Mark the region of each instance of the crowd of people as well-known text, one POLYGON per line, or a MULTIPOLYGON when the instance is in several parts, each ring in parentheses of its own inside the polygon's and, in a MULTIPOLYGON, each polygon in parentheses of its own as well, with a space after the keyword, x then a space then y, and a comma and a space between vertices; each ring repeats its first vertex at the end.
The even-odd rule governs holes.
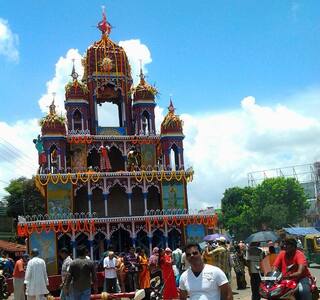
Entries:
POLYGON ((3 251, 0 255, 0 265, 2 268, 3 272, 5 275, 6 276, 12 276, 13 271, 15 262, 13 258, 8 255, 10 254, 5 251, 3 251))
MULTIPOLYGON (((104 283, 103 290, 109 293, 126 292, 132 292, 138 289, 150 289, 150 280, 158 275, 161 280, 163 299, 186 299, 188 295, 193 299, 199 299, 195 295, 207 294, 212 296, 203 299, 232 299, 232 294, 230 286, 232 269, 234 270, 238 290, 246 289, 248 285, 246 278, 250 277, 250 284, 253 300, 261 299, 259 293, 260 276, 259 272, 266 274, 271 271, 277 269, 284 272, 289 264, 295 264, 299 267, 289 276, 297 276, 299 283, 299 291, 305 300, 310 299, 310 290, 307 279, 311 276, 307 266, 307 262, 303 252, 299 250, 295 239, 291 238, 286 239, 282 245, 270 241, 263 249, 259 243, 253 241, 249 246, 242 242, 229 243, 223 236, 209 243, 202 249, 196 244, 189 244, 183 250, 179 247, 173 250, 169 248, 162 249, 155 246, 149 258, 144 249, 131 247, 126 253, 116 253, 110 249, 106 252, 98 265, 88 257, 87 247, 83 245, 77 248, 77 257, 73 260, 67 248, 60 249, 59 254, 62 262, 61 271, 61 300, 69 300, 88 299, 92 291, 92 282, 94 292, 98 292, 97 279, 97 271, 102 270, 104 274, 104 283), (219 294, 223 297, 214 296, 219 294)), ((7 270, 13 272, 14 300, 23 300, 27 294, 28 300, 41 300, 41 296, 47 294, 48 277, 44 260, 38 257, 40 252, 35 248, 31 252, 31 258, 26 254, 16 261, 13 268, 13 260, 3 257, 7 270)))

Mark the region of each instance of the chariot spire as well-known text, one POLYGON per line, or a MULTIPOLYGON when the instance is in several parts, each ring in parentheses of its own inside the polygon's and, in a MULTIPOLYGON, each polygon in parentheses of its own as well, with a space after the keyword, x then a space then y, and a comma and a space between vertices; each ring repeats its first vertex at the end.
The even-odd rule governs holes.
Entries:
POLYGON ((108 36, 110 34, 111 30, 111 26, 109 22, 107 20, 106 15, 105 8, 106 7, 102 6, 102 19, 98 24, 97 26, 98 28, 102 33, 104 35, 108 36))

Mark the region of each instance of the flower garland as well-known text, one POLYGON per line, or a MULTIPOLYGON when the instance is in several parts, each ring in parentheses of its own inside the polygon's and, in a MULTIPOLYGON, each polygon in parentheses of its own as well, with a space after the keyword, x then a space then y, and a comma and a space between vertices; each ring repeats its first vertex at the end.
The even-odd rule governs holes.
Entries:
POLYGON ((67 139, 68 143, 75 144, 80 144, 78 143, 85 144, 91 144, 93 140, 93 137, 91 136, 86 135, 82 136, 80 135, 76 135, 78 136, 69 136, 67 139))
POLYGON ((35 223, 29 224, 18 224, 17 229, 17 234, 21 237, 25 236, 29 236, 33 233, 41 234, 42 232, 49 233, 53 231, 56 233, 65 233, 74 231, 77 232, 95 232, 96 230, 94 220, 83 220, 83 223, 79 220, 74 221, 68 220, 65 226, 60 219, 57 224, 53 220, 48 224, 43 223, 39 225, 35 223))
MULTIPOLYGON (((75 186, 79 181, 79 179, 82 183, 86 183, 89 181, 96 183, 101 179, 101 172, 87 172, 83 173, 77 172, 75 178, 73 178, 74 175, 70 173, 64 174, 59 173, 55 174, 49 173, 44 181, 42 180, 40 175, 36 175, 36 181, 42 186, 46 186, 50 182, 56 185, 60 182, 63 184, 67 184, 69 182, 75 186)), ((137 182, 140 183, 145 179, 149 184, 155 179, 158 181, 172 181, 170 180, 180 181, 184 180, 187 182, 191 182, 193 179, 193 173, 190 171, 188 175, 184 170, 178 171, 173 170, 172 172, 161 170, 162 171, 152 170, 151 171, 141 170, 140 175, 134 169, 133 174, 137 182), (168 176, 165 174, 169 172, 168 176), (150 175, 146 173, 152 173, 150 175)))
POLYGON ((156 227, 162 227, 166 224, 170 226, 174 225, 179 226, 182 224, 185 226, 193 224, 202 225, 200 224, 211 227, 217 226, 216 225, 218 221, 217 214, 213 214, 215 215, 193 215, 179 218, 176 216, 168 216, 164 215, 162 219, 160 220, 158 216, 153 216, 152 218, 148 218, 146 221, 150 226, 154 225, 156 227))
MULTIPOLYGON (((85 144, 91 144, 93 141, 93 137, 88 135, 76 135, 72 136, 68 136, 67 141, 69 142, 67 143, 80 144, 78 143, 85 144)), ((133 144, 141 144, 139 145, 148 144, 157 144, 160 142, 156 139, 139 139, 138 136, 133 136, 129 141, 133 144)))
POLYGON ((152 182, 154 178, 158 181, 164 181, 162 180, 169 181, 173 180, 178 181, 184 180, 190 183, 193 179, 193 173, 187 174, 184 170, 178 171, 178 172, 174 170, 170 172, 168 176, 165 173, 169 171, 160 170, 160 176, 158 176, 158 174, 156 170, 151 170, 151 175, 147 175, 147 172, 144 170, 141 171, 141 175, 138 175, 136 171, 135 170, 133 171, 135 179, 138 183, 141 183, 144 178, 148 183, 152 182))
POLYGON ((91 181, 95 183, 99 181, 102 175, 98 172, 91 172, 81 173, 77 172, 76 174, 76 178, 74 180, 71 173, 63 174, 60 173, 56 174, 50 174, 52 173, 47 174, 47 177, 45 181, 42 181, 40 175, 36 175, 36 180, 40 185, 45 186, 50 182, 56 185, 60 182, 64 184, 68 183, 70 181, 73 185, 77 184, 79 180, 85 183, 89 181, 91 181))
POLYGON ((63 176, 62 174, 61 176, 60 180, 61 178, 61 183, 63 184, 67 184, 68 181, 71 175, 69 172, 67 175, 63 176), (66 179, 64 182, 63 177, 67 178, 66 179))
POLYGON ((131 143, 134 144, 157 144, 159 141, 156 139, 139 139, 138 136, 133 136, 130 140, 131 143))
MULTIPOLYGON (((66 223, 61 220, 55 221, 51 220, 47 223, 37 224, 36 222, 29 224, 17 224, 17 232, 18 236, 22 237, 29 236, 34 233, 40 233, 44 232, 48 234, 52 231, 56 233, 79 232, 96 232, 95 224, 94 220, 89 220, 86 219, 82 220, 68 220, 66 223)), ((217 225, 218 219, 217 213, 213 215, 201 215, 179 216, 175 215, 153 216, 146 219, 146 223, 149 227, 154 226, 162 229, 165 225, 174 226, 172 225, 179 226, 183 225, 185 226, 193 224, 202 225, 213 227, 217 225)))

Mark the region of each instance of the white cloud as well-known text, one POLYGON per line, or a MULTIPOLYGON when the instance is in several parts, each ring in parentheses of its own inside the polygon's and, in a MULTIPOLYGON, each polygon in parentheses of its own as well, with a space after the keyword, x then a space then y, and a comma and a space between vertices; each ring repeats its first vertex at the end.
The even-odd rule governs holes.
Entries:
MULTIPOLYGON (((246 97, 241 102, 241 109, 222 113, 209 113, 204 116, 191 115, 187 114, 181 116, 184 121, 184 132, 186 136, 184 143, 185 164, 193 166, 195 171, 194 182, 189 185, 189 201, 191 207, 206 206, 219 205, 223 193, 226 188, 238 185, 243 186, 247 184, 247 174, 254 171, 258 171, 310 163, 320 159, 320 149, 316 138, 320 133, 320 120, 280 104, 273 107, 258 105, 253 97, 246 97)), ((308 99, 301 97, 305 107, 308 105, 308 99)))
POLYGON ((134 84, 138 84, 139 80, 138 76, 140 72, 140 63, 141 61, 143 71, 146 75, 147 73, 146 65, 152 62, 151 54, 147 46, 141 43, 142 42, 138 39, 132 39, 130 40, 120 41, 119 44, 122 48, 123 47, 128 57, 130 65, 131 65, 131 71, 134 83, 134 84))
POLYGON ((103 105, 97 107, 98 120, 99 126, 106 127, 115 127, 119 126, 118 107, 117 105, 110 103, 103 103, 103 105))
POLYGON ((83 68, 81 62, 82 57, 79 53, 78 49, 69 49, 65 56, 61 56, 58 60, 55 66, 55 74, 53 78, 46 83, 47 90, 45 94, 40 98, 39 103, 40 108, 42 112, 46 113, 48 112, 48 108, 52 101, 53 97, 53 93, 55 93, 55 100, 56 108, 59 113, 65 113, 64 105, 65 95, 65 86, 71 79, 70 75, 72 71, 73 62, 72 61, 74 58, 75 70, 79 75, 79 79, 81 79, 83 75, 83 68))
POLYGON ((36 119, 31 119, 26 121, 19 121, 12 125, 4 122, 0 122, 0 199, 4 193, 3 189, 11 179, 21 177, 21 176, 30 177, 36 173, 38 160, 37 152, 32 141, 40 132, 40 128, 36 119))
POLYGON ((164 113, 166 113, 165 109, 159 106, 156 106, 155 109, 155 124, 157 133, 160 134, 160 130, 161 124, 163 120, 164 116, 164 113))
POLYGON ((10 28, 7 20, 0 18, 0 55, 2 55, 6 57, 10 60, 16 62, 20 61, 19 60, 19 52, 17 48, 19 41, 18 35, 13 33, 10 28))

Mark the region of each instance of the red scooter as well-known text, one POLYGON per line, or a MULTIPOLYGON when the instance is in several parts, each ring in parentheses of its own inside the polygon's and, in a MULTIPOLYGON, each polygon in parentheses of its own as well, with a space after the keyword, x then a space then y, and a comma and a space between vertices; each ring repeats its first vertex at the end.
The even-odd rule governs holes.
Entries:
MULTIPOLYGON (((264 277, 260 272, 261 283, 259 289, 260 296, 265 299, 280 299, 295 300, 299 298, 297 298, 298 292, 298 280, 294 279, 286 279, 286 277, 282 275, 283 274, 279 271, 268 272, 264 277)), ((312 295, 312 299, 315 300, 319 299, 319 293, 316 284, 316 280, 313 276, 310 280, 310 288, 312 295)), ((287 268, 287 274, 294 269, 294 265, 292 265, 287 268)), ((257 269, 261 269, 258 266, 257 269)))

